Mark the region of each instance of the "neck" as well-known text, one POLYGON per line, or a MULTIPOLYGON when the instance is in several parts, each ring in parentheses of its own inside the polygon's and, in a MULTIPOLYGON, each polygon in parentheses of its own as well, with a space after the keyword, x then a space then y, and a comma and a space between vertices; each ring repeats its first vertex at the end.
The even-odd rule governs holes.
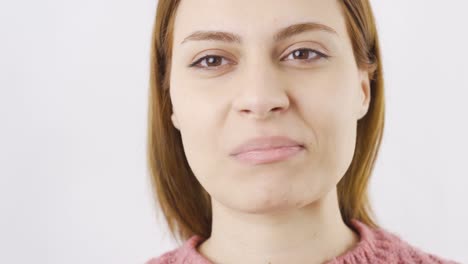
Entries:
POLYGON ((359 236, 343 222, 340 212, 335 188, 319 200, 300 208, 294 208, 283 211, 265 214, 252 214, 231 210, 212 199, 213 221, 211 236, 197 247, 199 252, 214 263, 263 263, 267 264, 288 263, 321 263, 340 255, 354 247, 359 242, 359 236))

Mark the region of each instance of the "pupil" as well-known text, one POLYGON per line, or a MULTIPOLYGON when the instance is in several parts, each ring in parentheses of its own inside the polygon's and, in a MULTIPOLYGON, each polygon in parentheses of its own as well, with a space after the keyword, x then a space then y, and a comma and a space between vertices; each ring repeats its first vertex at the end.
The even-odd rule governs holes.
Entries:
POLYGON ((209 57, 208 60, 208 64, 214 64, 217 60, 217 58, 215 57, 209 57))
POLYGON ((308 53, 306 52, 305 52, 302 50, 297 50, 296 52, 295 50, 294 56, 295 54, 296 58, 307 58, 306 54, 308 53))

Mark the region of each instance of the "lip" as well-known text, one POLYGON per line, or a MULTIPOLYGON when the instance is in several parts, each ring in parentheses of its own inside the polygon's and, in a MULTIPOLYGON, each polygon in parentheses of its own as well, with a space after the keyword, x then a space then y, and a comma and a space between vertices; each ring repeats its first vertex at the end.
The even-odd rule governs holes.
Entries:
POLYGON ((303 144, 285 136, 273 136, 269 137, 260 137, 251 139, 240 145, 233 150, 230 155, 241 161, 253 164, 269 163, 284 160, 304 150, 304 146, 303 144))

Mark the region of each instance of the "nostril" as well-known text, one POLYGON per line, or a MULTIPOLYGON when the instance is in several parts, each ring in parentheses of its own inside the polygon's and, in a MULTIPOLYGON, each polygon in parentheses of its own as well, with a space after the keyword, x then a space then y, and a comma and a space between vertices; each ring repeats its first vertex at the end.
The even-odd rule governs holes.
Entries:
POLYGON ((282 107, 276 107, 271 110, 273 111, 281 111, 282 109, 282 107))

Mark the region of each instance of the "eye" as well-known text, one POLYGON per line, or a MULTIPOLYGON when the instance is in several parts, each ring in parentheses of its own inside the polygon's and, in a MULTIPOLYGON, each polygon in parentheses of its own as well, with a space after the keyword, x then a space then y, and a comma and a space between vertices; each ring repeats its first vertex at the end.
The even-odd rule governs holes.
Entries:
POLYGON ((307 63, 311 61, 317 61, 315 60, 325 59, 329 58, 329 56, 315 50, 307 48, 303 48, 301 49, 297 49, 287 55, 286 59, 289 60, 299 59, 300 61, 304 61, 304 63, 307 63))
MULTIPOLYGON (((189 67, 201 68, 202 69, 215 70, 227 64, 236 64, 228 61, 231 61, 222 56, 214 55, 207 55, 190 64, 189 67), (227 62, 229 63, 222 63, 227 62)), ((307 48, 303 48, 295 50, 289 54, 285 59, 290 60, 298 59, 302 62, 307 63, 318 60, 322 59, 326 59, 331 57, 315 50, 307 48)))
POLYGON ((203 68, 211 70, 217 69, 217 68, 221 67, 227 64, 222 64, 223 61, 228 61, 225 57, 214 55, 208 55, 201 58, 188 66, 190 67, 203 68))

